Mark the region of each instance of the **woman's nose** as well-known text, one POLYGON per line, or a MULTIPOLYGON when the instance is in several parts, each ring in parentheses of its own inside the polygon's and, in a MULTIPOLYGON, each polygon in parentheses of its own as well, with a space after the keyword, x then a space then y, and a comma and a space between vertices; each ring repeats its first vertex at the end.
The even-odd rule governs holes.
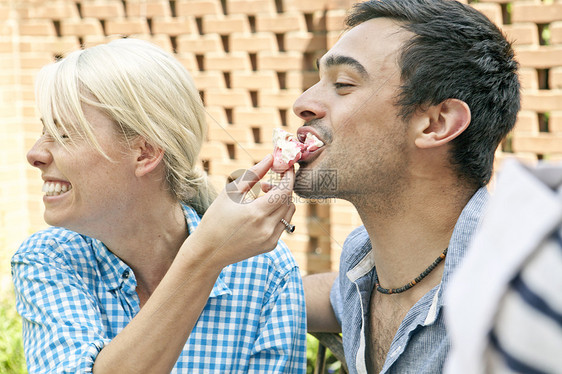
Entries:
POLYGON ((293 110, 296 115, 305 121, 308 122, 312 120, 324 117, 326 111, 325 106, 321 101, 321 96, 319 91, 318 83, 308 89, 298 97, 293 106, 293 110))
POLYGON ((48 165, 52 160, 52 155, 45 141, 45 137, 41 135, 41 138, 36 141, 32 148, 28 151, 27 156, 27 160, 29 164, 35 167, 40 168, 43 166, 48 165))

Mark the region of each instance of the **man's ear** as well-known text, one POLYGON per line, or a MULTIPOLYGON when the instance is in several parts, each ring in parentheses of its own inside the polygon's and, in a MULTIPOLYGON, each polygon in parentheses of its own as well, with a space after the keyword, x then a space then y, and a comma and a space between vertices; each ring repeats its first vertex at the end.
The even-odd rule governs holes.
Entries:
POLYGON ((471 120, 471 114, 470 109, 465 102, 457 99, 448 99, 438 104, 430 107, 424 114, 424 121, 420 123, 419 131, 415 141, 416 146, 420 148, 430 148, 440 146, 452 140, 461 134, 468 126, 471 120))
POLYGON ((143 176, 153 171, 160 163, 164 156, 164 150, 156 147, 148 142, 142 137, 138 137, 134 142, 134 146, 136 157, 135 175, 139 177, 143 176))

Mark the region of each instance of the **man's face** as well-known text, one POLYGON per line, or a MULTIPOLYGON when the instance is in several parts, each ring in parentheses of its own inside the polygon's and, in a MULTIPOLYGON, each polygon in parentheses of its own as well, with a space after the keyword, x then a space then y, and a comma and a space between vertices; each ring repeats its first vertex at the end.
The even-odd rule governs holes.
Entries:
POLYGON ((383 18, 366 21, 350 30, 318 61, 320 80, 298 98, 293 107, 294 112, 306 122, 298 131, 299 137, 304 138, 307 132, 311 132, 324 142, 325 146, 303 158, 297 176, 295 190, 299 195, 306 197, 337 197, 353 201, 357 195, 374 197, 373 193, 388 197, 407 176, 407 168, 410 151, 413 146, 407 126, 398 115, 398 109, 395 105, 400 79, 397 61, 399 48, 411 34, 403 30, 394 22, 383 18))

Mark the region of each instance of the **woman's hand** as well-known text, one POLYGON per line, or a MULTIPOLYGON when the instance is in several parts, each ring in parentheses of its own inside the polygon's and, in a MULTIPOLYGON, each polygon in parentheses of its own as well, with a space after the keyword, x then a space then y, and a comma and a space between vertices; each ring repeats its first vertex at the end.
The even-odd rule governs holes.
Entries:
POLYGON ((289 223, 295 210, 292 200, 292 194, 295 174, 292 168, 286 172, 278 185, 266 188, 267 192, 263 195, 250 202, 245 202, 247 194, 266 174, 273 164, 273 157, 269 155, 262 161, 246 171, 241 177, 227 185, 207 211, 197 229, 188 239, 196 241, 198 248, 204 247, 209 256, 213 256, 213 262, 217 261, 219 265, 225 266, 274 249, 280 236, 286 227, 280 220, 284 219, 289 223))

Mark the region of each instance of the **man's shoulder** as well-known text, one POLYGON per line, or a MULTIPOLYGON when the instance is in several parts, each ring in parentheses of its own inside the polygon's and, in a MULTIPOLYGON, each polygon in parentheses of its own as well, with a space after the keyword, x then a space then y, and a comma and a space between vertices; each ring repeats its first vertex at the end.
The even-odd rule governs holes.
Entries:
POLYGON ((359 262, 365 255, 371 251, 372 247, 370 238, 368 233, 364 226, 361 226, 356 228, 349 234, 344 243, 340 260, 340 264, 343 266, 347 265, 352 266, 359 262))

